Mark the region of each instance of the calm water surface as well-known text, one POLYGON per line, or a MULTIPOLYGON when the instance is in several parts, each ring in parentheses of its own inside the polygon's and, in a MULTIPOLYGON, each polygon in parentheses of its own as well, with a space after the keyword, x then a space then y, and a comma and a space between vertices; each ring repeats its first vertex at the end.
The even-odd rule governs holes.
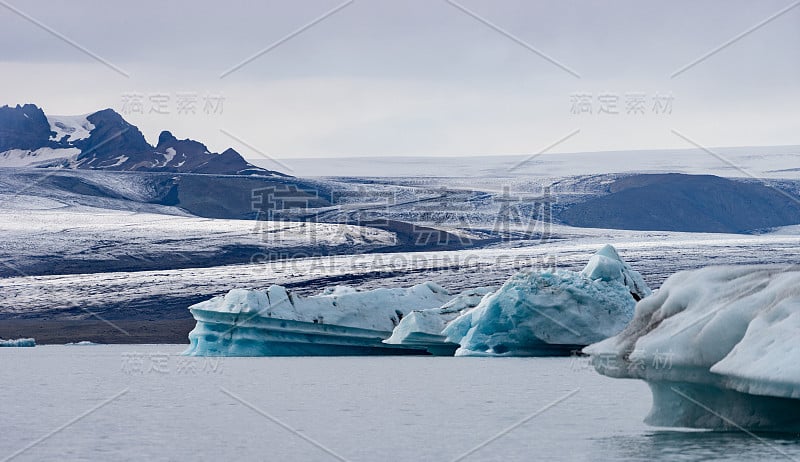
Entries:
POLYGON ((800 439, 795 435, 759 435, 654 429, 641 423, 651 404, 649 391, 643 382, 609 379, 595 374, 582 359, 558 358, 501 359, 406 357, 344 358, 186 358, 177 356, 183 345, 90 345, 0 349, 0 461, 77 460, 211 460, 484 461, 581 461, 726 460, 735 461, 800 460, 800 439))

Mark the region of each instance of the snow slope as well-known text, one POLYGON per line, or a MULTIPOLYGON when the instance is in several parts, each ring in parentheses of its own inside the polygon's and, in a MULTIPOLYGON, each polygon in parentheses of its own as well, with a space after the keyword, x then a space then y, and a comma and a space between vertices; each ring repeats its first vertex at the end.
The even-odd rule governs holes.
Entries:
POLYGON ((796 431, 800 426, 800 350, 796 337, 800 329, 800 267, 794 265, 717 266, 678 273, 670 277, 656 294, 644 299, 637 305, 634 319, 619 335, 586 348, 598 372, 612 377, 644 379, 650 385, 654 396, 653 408, 646 422, 656 425, 708 428, 739 428, 796 431))
POLYGON ((57 149, 46 147, 33 150, 13 149, 0 153, 0 167, 33 167, 46 164, 49 164, 72 160, 80 153, 80 149, 76 148, 65 148, 57 149))
POLYGON ((51 131, 56 133, 49 138, 53 141, 62 141, 65 136, 69 136, 68 141, 72 142, 85 139, 89 137, 91 132, 95 127, 87 118, 90 114, 85 115, 63 116, 46 116, 49 123, 51 131))

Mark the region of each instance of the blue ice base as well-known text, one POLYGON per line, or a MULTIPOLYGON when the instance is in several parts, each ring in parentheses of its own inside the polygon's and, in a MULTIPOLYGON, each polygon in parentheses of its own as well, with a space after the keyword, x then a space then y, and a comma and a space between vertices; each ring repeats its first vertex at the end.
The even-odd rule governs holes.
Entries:
MULTIPOLYGON (((391 332, 334 325, 276 319, 245 313, 225 313, 192 309, 191 311, 198 324, 189 334, 190 346, 183 354, 193 356, 352 356, 375 355, 428 355, 433 354, 422 345, 407 346, 386 344, 381 341, 390 336, 391 332)), ((456 350, 453 346, 450 356, 456 350)))

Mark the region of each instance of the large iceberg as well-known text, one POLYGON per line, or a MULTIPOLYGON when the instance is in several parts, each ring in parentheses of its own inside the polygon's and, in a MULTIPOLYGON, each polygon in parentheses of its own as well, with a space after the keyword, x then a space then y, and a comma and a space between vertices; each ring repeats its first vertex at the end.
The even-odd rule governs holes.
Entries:
POLYGON ((639 302, 633 319, 621 334, 585 348, 598 372, 611 377, 644 379, 649 384, 653 395, 653 407, 645 422, 659 426, 706 428, 796 431, 800 428, 800 266, 720 266, 676 273, 668 279, 657 293, 639 302))
POLYGON ((408 288, 380 289, 361 291, 343 285, 329 289, 318 295, 306 297, 299 296, 281 286, 274 285, 265 290, 234 289, 224 295, 193 305, 190 310, 197 321, 196 327, 189 334, 190 346, 183 354, 205 356, 343 355, 380 354, 420 354, 426 351, 381 343, 407 314, 414 310, 437 308, 453 298, 446 290, 431 281, 408 288))
POLYGON ((632 318, 636 301, 649 295, 650 291, 640 274, 623 261, 612 246, 606 245, 594 254, 582 272, 542 269, 523 271, 514 275, 496 292, 484 298, 476 308, 465 313, 448 325, 443 332, 449 342, 461 344, 455 355, 474 356, 527 356, 562 355, 619 333, 632 318))

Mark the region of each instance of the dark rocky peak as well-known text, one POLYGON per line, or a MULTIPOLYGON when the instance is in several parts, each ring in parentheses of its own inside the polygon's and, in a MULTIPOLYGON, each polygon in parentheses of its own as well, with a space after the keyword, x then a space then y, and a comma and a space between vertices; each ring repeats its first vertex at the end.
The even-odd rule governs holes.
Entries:
POLYGON ((208 149, 204 144, 194 140, 188 139, 179 140, 170 131, 162 131, 159 137, 159 141, 156 147, 156 151, 163 154, 167 148, 172 148, 179 154, 184 154, 189 157, 194 157, 207 155, 211 154, 208 149))
POLYGON ((86 117, 95 127, 91 132, 88 139, 76 141, 72 144, 82 150, 81 158, 91 157, 96 158, 112 158, 121 155, 135 154, 152 150, 152 146, 148 143, 139 129, 126 121, 115 111, 111 109, 104 109, 86 117))
POLYGON ((157 147, 168 144, 170 145, 178 141, 176 137, 169 131, 162 131, 159 137, 157 147))
POLYGON ((228 158, 242 158, 241 154, 233 148, 229 148, 219 155, 228 158))
POLYGON ((55 145, 50 140, 52 133, 47 119, 43 111, 35 105, 30 104, 0 107, 0 152, 12 149, 18 149, 33 150, 48 146, 55 145))
POLYGON ((230 148, 220 154, 210 152, 206 145, 197 141, 189 139, 178 140, 170 131, 164 131, 160 134, 158 144, 155 149, 155 161, 153 165, 159 169, 179 172, 183 171, 195 173, 220 174, 254 174, 269 175, 277 173, 255 167, 250 164, 234 149, 230 148))

